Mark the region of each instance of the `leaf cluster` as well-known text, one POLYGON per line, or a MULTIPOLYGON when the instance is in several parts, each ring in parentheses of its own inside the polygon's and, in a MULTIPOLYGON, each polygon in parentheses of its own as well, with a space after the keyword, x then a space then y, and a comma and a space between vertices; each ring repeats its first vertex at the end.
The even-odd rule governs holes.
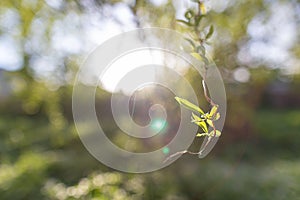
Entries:
POLYGON ((201 23, 206 16, 206 10, 205 6, 203 2, 199 0, 190 0, 198 4, 197 8, 198 8, 197 12, 192 9, 188 9, 184 14, 185 20, 178 19, 177 21, 182 24, 186 25, 190 30, 190 37, 192 38, 186 38, 186 39, 191 45, 193 49, 194 53, 200 54, 199 55, 198 59, 202 60, 207 64, 208 62, 205 56, 206 49, 205 48, 204 43, 209 44, 208 41, 212 36, 214 32, 214 27, 215 26, 211 25, 208 27, 203 27, 201 23))
POLYGON ((206 136, 215 137, 219 137, 221 134, 221 132, 215 128, 214 122, 220 119, 220 114, 218 111, 218 107, 220 106, 216 105, 212 106, 211 110, 210 111, 205 113, 201 108, 192 103, 185 99, 179 97, 175 97, 176 101, 181 105, 194 112, 192 112, 191 121, 193 123, 197 125, 201 128, 203 132, 196 135, 197 137, 206 136), (209 127, 213 128, 210 132, 208 127, 209 127), (196 112, 197 114, 193 113, 196 112))

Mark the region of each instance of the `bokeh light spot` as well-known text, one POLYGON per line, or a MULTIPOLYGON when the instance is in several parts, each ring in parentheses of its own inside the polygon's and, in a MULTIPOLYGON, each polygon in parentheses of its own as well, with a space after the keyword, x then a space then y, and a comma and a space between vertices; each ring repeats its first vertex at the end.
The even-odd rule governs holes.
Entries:
POLYGON ((162 151, 163 151, 164 154, 169 154, 170 151, 168 147, 164 147, 162 151))
POLYGON ((151 129, 157 132, 159 132, 165 129, 166 128, 168 123, 167 122, 165 119, 158 118, 153 120, 152 119, 151 126, 150 124, 151 129))

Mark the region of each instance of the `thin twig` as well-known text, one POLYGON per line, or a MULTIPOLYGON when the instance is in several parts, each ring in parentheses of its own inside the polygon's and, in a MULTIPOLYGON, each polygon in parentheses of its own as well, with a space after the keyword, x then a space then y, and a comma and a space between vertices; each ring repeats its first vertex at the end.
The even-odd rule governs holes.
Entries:
MULTIPOLYGON (((182 155, 187 153, 193 155, 201 155, 202 153, 206 148, 210 142, 212 137, 215 137, 217 133, 216 127, 215 126, 213 120, 212 121, 213 135, 208 137, 208 139, 204 146, 203 147, 199 152, 191 152, 187 150, 177 152, 173 154, 166 158, 163 162, 164 163, 175 157, 179 155, 182 155)), ((206 82, 207 66, 205 66, 205 74, 203 78, 202 83, 204 94, 205 97, 207 101, 212 107, 214 106, 218 106, 217 104, 213 102, 213 100, 209 97, 206 86, 206 82)), ((198 40, 201 45, 203 44, 203 40, 201 39, 198 27, 194 27, 194 31, 197 37, 196 40, 198 40)), ((198 12, 196 16, 197 17, 199 17, 201 13, 199 6, 198 7, 198 12)), ((199 4, 203 2, 199 0, 199 4)), ((190 33, 188 33, 191 37, 192 38, 193 38, 190 33)))
POLYGON ((205 78, 202 80, 203 91, 204 89, 204 95, 206 99, 209 103, 211 106, 216 106, 217 104, 216 105, 208 95, 206 87, 205 78))
POLYGON ((177 155, 182 155, 187 153, 193 155, 198 155, 202 153, 200 152, 193 152, 186 150, 182 151, 180 151, 173 154, 166 158, 166 159, 162 162, 165 163, 170 160, 174 157, 179 156, 177 155))

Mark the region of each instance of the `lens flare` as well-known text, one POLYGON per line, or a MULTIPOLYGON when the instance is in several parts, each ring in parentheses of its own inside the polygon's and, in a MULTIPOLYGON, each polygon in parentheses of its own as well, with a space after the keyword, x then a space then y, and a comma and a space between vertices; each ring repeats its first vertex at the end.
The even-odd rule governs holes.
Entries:
POLYGON ((165 155, 168 154, 169 154, 170 150, 168 147, 164 147, 162 150, 162 151, 165 155))
POLYGON ((153 131, 158 132, 165 130, 168 125, 167 121, 163 119, 159 118, 158 118, 156 119, 155 119, 152 121, 150 126, 153 131))

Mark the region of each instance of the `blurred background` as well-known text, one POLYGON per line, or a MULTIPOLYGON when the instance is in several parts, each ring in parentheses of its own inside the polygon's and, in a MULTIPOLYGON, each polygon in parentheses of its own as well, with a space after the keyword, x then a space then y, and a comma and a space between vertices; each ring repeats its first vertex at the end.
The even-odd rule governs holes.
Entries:
MULTIPOLYGON (((211 41, 212 45, 208 49, 223 77, 227 93, 228 107, 225 125, 222 135, 212 152, 203 160, 195 156, 185 155, 170 166, 159 171, 145 174, 129 174, 117 172, 104 166, 90 155, 79 140, 72 118, 72 85, 78 68, 90 51, 106 40, 120 33, 140 27, 162 27, 184 32, 185 30, 176 23, 176 18, 182 19, 187 8, 196 7, 194 2, 186 0, 46 0, 1 0, 0 5, 0 200, 19 199, 138 199, 148 200, 157 199, 171 200, 258 199, 299 199, 300 191, 300 95, 300 2, 296 0, 230 0, 226 1, 208 0, 204 2, 209 12, 204 22, 216 26, 211 41)), ((111 94, 108 87, 97 91, 96 109, 106 113, 101 120, 105 130, 120 146, 125 138, 119 134, 118 127, 114 124, 109 110, 111 94)), ((144 112, 148 107, 142 101, 150 101, 158 95, 162 99, 155 99, 164 103, 172 110, 178 107, 171 94, 164 92, 157 88, 137 100, 137 107, 139 111, 133 118, 139 123, 143 123, 144 112)), ((202 91, 200 80, 193 69, 185 69, 184 74, 193 85, 196 91, 202 91)), ((190 150, 197 151, 201 143, 196 139, 190 150)), ((169 122, 167 132, 177 128, 178 124, 169 122)), ((161 138, 154 143, 161 146, 161 138)), ((128 146, 135 150, 136 145, 132 144, 128 146)))

